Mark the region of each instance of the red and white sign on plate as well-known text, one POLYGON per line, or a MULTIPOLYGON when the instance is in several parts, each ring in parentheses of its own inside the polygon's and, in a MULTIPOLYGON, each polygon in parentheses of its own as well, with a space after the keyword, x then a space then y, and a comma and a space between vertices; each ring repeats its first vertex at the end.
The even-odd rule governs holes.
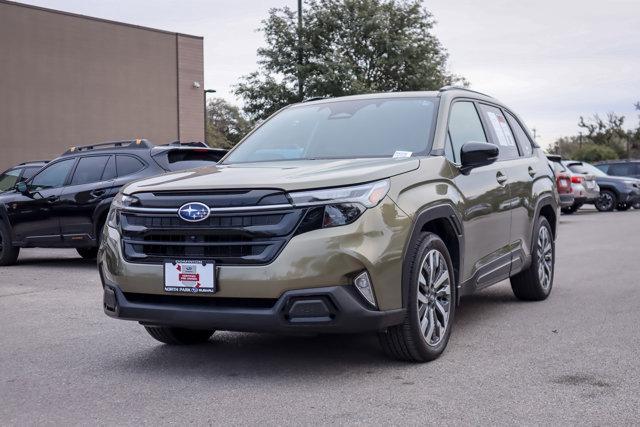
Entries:
POLYGON ((189 261, 182 261, 168 262, 164 264, 164 287, 166 292, 210 293, 216 292, 214 269, 214 263, 204 263, 200 261, 191 260, 189 261))

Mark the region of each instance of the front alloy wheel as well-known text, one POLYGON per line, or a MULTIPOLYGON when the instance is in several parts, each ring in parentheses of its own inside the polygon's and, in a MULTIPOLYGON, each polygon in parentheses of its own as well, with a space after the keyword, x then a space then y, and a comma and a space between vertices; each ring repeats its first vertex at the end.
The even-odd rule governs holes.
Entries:
POLYGON ((455 310, 455 295, 456 289, 452 263, 447 246, 440 237, 432 233, 423 233, 410 249, 405 258, 406 268, 408 268, 408 283, 403 282, 403 289, 407 294, 407 312, 404 322, 378 334, 382 348, 391 357, 402 360, 417 362, 425 362, 438 358, 446 348, 451 332, 455 310))
POLYGON ((616 204, 616 196, 612 191, 604 190, 600 192, 600 197, 596 200, 595 205, 598 210, 602 212, 608 212, 613 210, 616 204))
POLYGON ((449 314, 451 307, 451 291, 450 276, 444 256, 437 249, 432 249, 424 259, 420 271, 417 289, 417 306, 420 323, 420 328, 428 346, 437 346, 443 339, 449 323, 449 314))

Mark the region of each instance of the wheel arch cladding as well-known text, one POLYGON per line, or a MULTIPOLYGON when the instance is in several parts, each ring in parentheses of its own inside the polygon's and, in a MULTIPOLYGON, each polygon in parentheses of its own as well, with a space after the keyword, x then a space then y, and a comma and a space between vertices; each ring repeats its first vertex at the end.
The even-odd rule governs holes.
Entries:
POLYGON ((402 273, 402 297, 403 307, 407 307, 408 303, 408 294, 407 290, 410 279, 410 273, 409 264, 405 262, 410 250, 414 247, 422 234, 426 232, 430 232, 436 234, 439 238, 443 240, 449 251, 454 271, 454 280, 457 288, 459 281, 459 276, 462 269, 462 256, 464 245, 464 238, 460 219, 453 206, 446 204, 426 208, 417 214, 413 224, 412 229, 404 249, 402 273))
POLYGON ((538 215, 535 217, 538 218, 541 216, 545 217, 549 223, 552 229, 553 237, 555 241, 556 236, 557 224, 557 215, 556 210, 553 206, 551 202, 547 200, 541 202, 538 215))

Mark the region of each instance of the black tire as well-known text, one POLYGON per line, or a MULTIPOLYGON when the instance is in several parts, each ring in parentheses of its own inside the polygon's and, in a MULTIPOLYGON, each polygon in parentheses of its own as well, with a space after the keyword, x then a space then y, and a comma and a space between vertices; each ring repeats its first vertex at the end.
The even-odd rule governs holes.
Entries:
POLYGON ((636 209, 640 209, 640 201, 636 202, 635 201, 632 205, 633 208, 636 209))
POLYGON ((153 327, 145 326, 145 330, 156 340, 169 345, 190 345, 204 343, 208 341, 215 331, 211 330, 196 330, 171 327, 153 327))
POLYGON ((595 205, 597 209, 602 212, 609 212, 613 211, 617 204, 617 196, 613 191, 609 190, 601 190, 600 197, 596 200, 595 205))
POLYGON ((620 203, 616 206, 616 210, 621 211, 626 211, 630 209, 631 207, 632 206, 626 203, 620 203))
POLYGON ((77 248, 76 250, 81 257, 85 259, 96 259, 98 251, 98 250, 97 246, 96 248, 77 248))
POLYGON ((379 340, 382 348, 387 355, 396 359, 414 362, 426 362, 438 358, 446 348, 450 336, 454 318, 456 302, 456 289, 454 272, 449 252, 444 242, 436 235, 432 233, 424 233, 412 248, 408 252, 404 263, 408 263, 410 283, 403 284, 409 293, 407 312, 404 322, 379 333, 379 340), (424 262, 428 262, 427 257, 432 253, 436 254, 433 259, 438 258, 437 268, 423 272, 435 271, 427 280, 432 283, 425 286, 419 284, 424 262), (427 322, 424 331, 433 339, 436 332, 438 341, 431 341, 427 344, 427 338, 421 326, 421 318, 427 322), (447 275, 445 280, 437 287, 431 285, 447 275), (441 308, 448 309, 448 315, 445 320, 442 316, 441 308), (442 261, 445 261, 446 273, 442 268, 442 261), (447 285, 450 293, 445 296, 447 285), (425 296, 422 292, 429 292, 429 296, 425 296), (419 301, 418 292, 423 300, 419 301), (445 324, 442 329, 442 319, 445 324))
POLYGON ((561 212, 565 214, 574 214, 577 210, 577 209, 574 204, 573 206, 565 207, 566 208, 561 208, 561 212))
POLYGON ((9 228, 3 223, 5 222, 0 221, 0 266, 7 266, 15 264, 19 256, 20 248, 12 246, 11 234, 9 228))
POLYGON ((515 295, 519 299, 529 301, 540 301, 546 299, 549 295, 553 286, 555 258, 555 244, 551 227, 546 218, 541 216, 538 220, 534 229, 533 240, 532 260, 530 266, 510 279, 512 289, 515 295), (550 252, 551 257, 549 266, 549 262, 541 265, 541 254, 545 253, 540 244, 543 240, 540 233, 546 233, 548 237, 548 242, 550 245, 550 252), (541 278, 540 269, 548 273, 548 282, 541 278), (543 227, 546 231, 542 231, 543 227))

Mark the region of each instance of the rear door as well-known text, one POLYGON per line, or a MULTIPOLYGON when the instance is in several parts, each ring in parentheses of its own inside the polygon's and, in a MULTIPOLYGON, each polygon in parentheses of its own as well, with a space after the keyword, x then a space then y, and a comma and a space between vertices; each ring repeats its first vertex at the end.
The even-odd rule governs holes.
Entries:
POLYGON ((76 242, 80 247, 90 242, 95 238, 94 215, 97 207, 106 199, 112 196, 115 177, 113 171, 107 171, 107 165, 113 156, 107 155, 91 155, 80 158, 76 166, 69 184, 61 192, 60 201, 57 211, 60 221, 63 239, 72 242, 76 242))
POLYGON ((465 239, 464 252, 464 269, 461 280, 473 279, 480 287, 491 284, 508 276, 510 261, 508 249, 509 232, 511 220, 508 204, 509 192, 503 180, 504 172, 504 164, 498 162, 471 170, 468 174, 461 174, 460 169, 460 152, 462 145, 470 141, 481 142, 490 142, 479 115, 475 102, 468 100, 458 100, 452 105, 449 116, 448 132, 445 148, 445 155, 449 160, 455 173, 453 182, 463 197, 461 201, 465 239))
POLYGON ((483 118, 487 123, 491 136, 500 147, 500 161, 507 176, 507 183, 510 193, 508 205, 511 213, 511 226, 509 236, 509 249, 511 253, 512 264, 510 274, 520 269, 530 253, 533 220, 537 201, 534 185, 536 179, 548 179, 544 173, 549 171, 547 159, 534 156, 533 145, 527 133, 516 117, 506 110, 494 105, 482 104, 481 109, 483 113, 483 118))

